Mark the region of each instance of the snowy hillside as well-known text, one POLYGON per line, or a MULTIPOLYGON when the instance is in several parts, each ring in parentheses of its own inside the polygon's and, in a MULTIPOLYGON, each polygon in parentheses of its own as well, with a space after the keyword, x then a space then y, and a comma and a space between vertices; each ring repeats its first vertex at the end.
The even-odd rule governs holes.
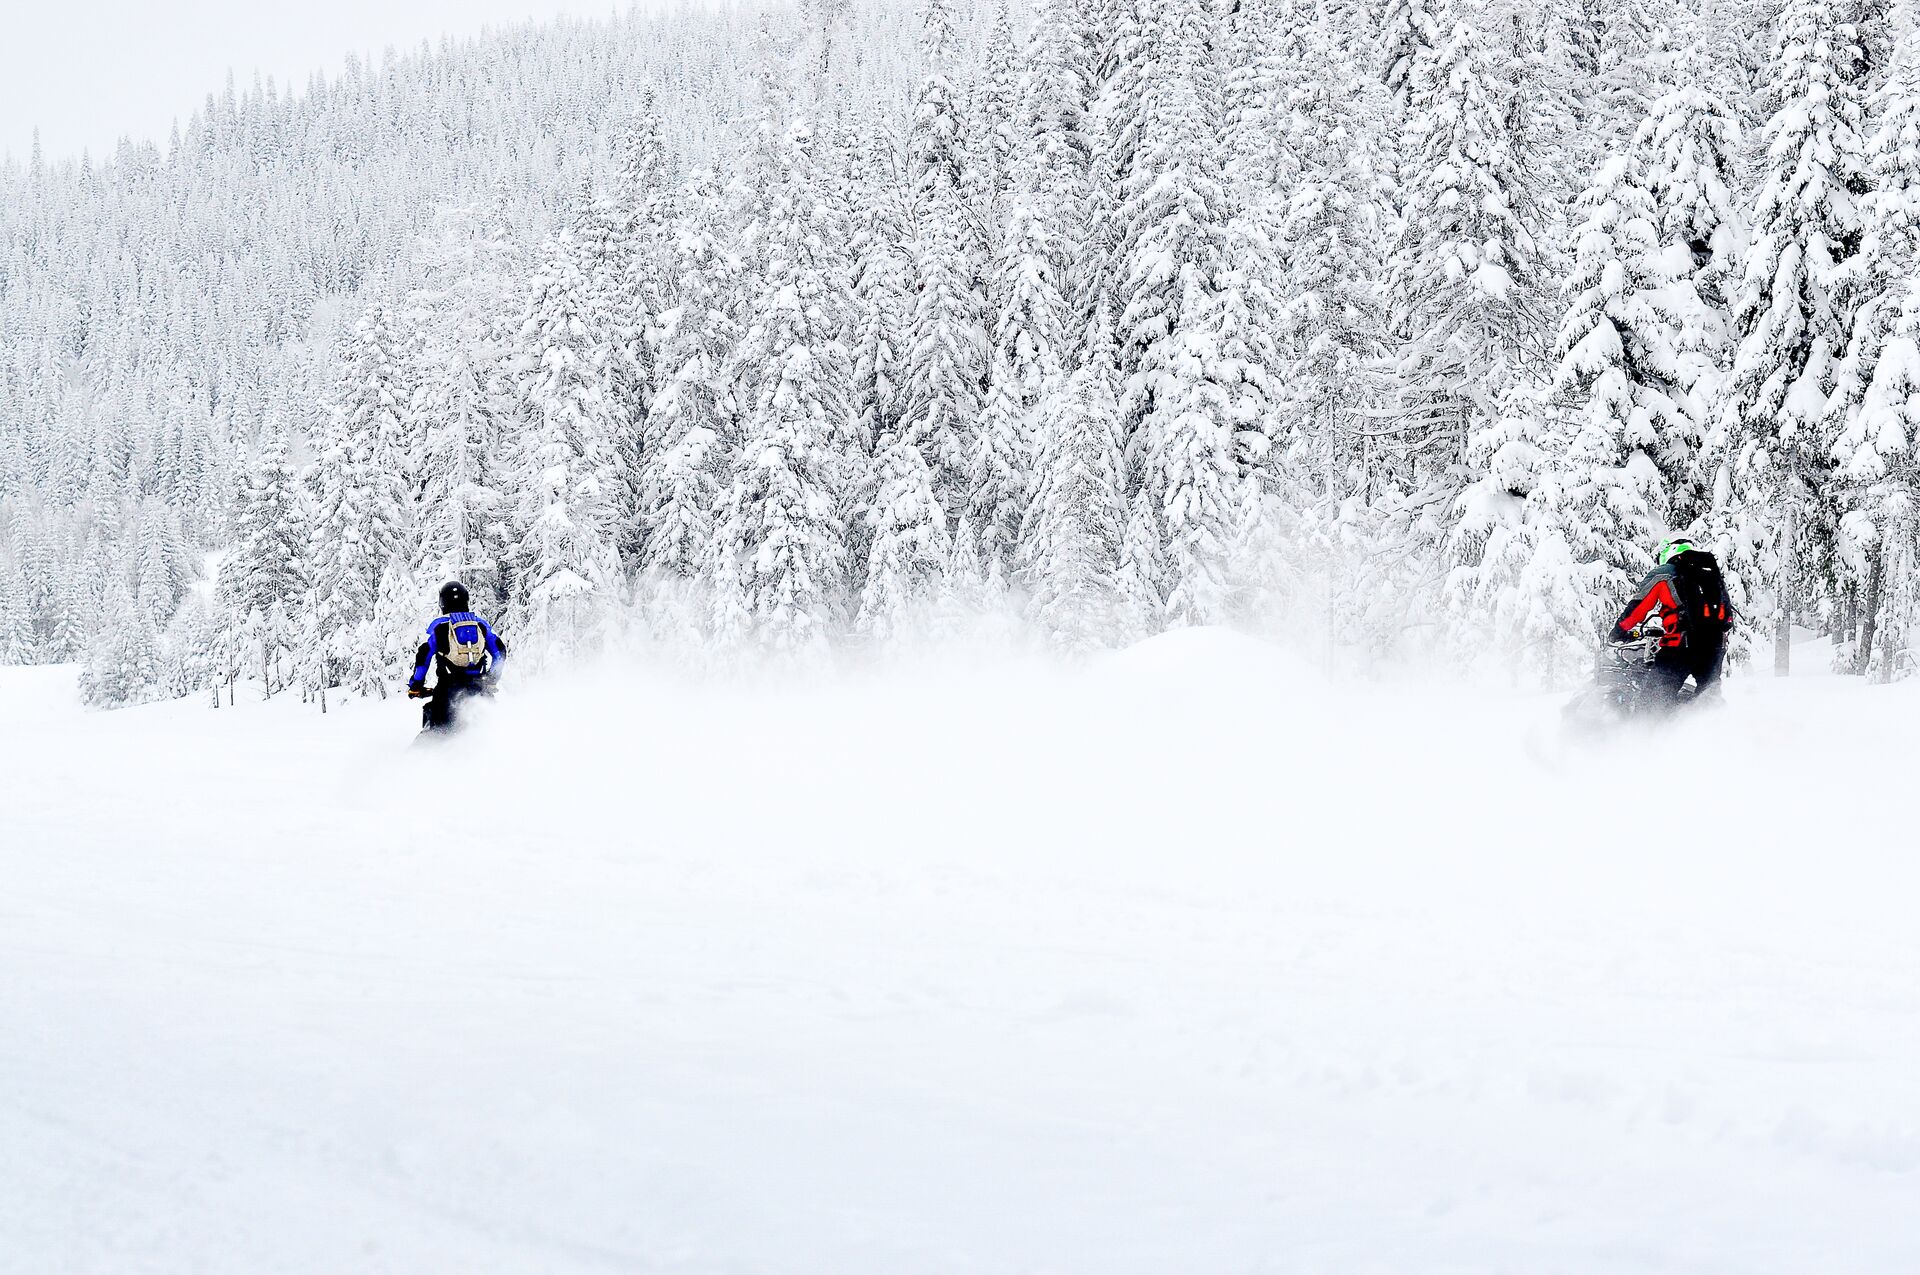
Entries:
POLYGON ((703 663, 826 663, 916 638, 930 617, 987 612, 1042 644, 1086 654, 1195 624, 1310 637, 1350 667, 1413 658, 1489 667, 1543 687, 1575 680, 1664 537, 1683 530, 1719 555, 1737 612, 1736 664, 1801 623, 1833 637, 1859 674, 1906 678, 1920 594, 1914 441, 1920 434, 1920 47, 1911 0, 1554 0, 800 0, 634 12, 447 41, 288 92, 269 82, 218 91, 170 144, 0 164, 0 663, 81 662, 90 704, 139 704, 253 679, 316 704, 390 690, 405 672, 431 590, 457 575, 532 667, 619 650, 636 630, 703 663))
POLYGON ((1893 1272, 1920 1267, 1920 995, 1909 786, 1914 693, 1831 678, 1743 682, 1724 712, 1547 765, 1536 755, 1550 701, 1328 683, 1268 646, 1201 629, 1162 636, 1072 675, 1025 664, 844 678, 810 688, 694 689, 649 677, 551 680, 502 700, 476 733, 439 752, 409 749, 411 706, 355 702, 322 718, 289 698, 218 714, 184 703, 91 714, 73 705, 71 669, 0 669, 0 1023, 0 1272, 12 1275, 652 1271, 1146 1275, 1228 1272, 1893 1272))

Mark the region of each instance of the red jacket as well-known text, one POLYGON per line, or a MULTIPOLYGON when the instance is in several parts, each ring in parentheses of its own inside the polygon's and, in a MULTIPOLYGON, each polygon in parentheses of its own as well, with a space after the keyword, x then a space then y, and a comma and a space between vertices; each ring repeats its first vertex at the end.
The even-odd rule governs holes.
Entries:
POLYGON ((1613 628, 1613 640, 1624 641, 1657 609, 1663 631, 1661 647, 1674 648, 1686 645, 1690 632, 1711 630, 1716 639, 1724 634, 1733 614, 1712 555, 1691 549, 1662 564, 1644 578, 1613 628), (1695 600, 1696 615, 1689 616, 1683 600, 1690 592, 1702 595, 1695 600), (1682 583, 1683 572, 1691 575, 1691 589, 1682 583), (1703 559, 1697 572, 1687 559, 1703 559))

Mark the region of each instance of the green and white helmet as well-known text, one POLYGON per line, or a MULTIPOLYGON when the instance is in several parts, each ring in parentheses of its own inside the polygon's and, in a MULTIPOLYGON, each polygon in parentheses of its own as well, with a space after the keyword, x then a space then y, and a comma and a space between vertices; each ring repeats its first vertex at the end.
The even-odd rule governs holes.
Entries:
POLYGON ((1672 559, 1682 553, 1695 550, 1697 546, 1689 536, 1679 535, 1663 540, 1656 551, 1656 565, 1664 565, 1672 559))

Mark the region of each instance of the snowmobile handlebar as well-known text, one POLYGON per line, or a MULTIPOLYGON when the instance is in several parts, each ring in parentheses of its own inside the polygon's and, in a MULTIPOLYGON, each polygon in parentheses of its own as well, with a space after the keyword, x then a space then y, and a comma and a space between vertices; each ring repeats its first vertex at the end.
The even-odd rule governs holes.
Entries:
POLYGON ((1628 641, 1608 640, 1603 648, 1618 660, 1625 661, 1637 658, 1644 662, 1651 662, 1660 648, 1663 636, 1659 631, 1649 632, 1642 628, 1628 641))

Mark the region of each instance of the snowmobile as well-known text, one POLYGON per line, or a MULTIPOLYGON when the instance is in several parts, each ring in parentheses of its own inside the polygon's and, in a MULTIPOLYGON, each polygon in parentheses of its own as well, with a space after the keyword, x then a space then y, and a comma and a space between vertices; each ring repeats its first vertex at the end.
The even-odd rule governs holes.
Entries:
POLYGON ((1628 722, 1658 720, 1672 715, 1697 697, 1697 688, 1689 682, 1676 694, 1670 681, 1653 671, 1664 634, 1658 621, 1651 621, 1636 632, 1632 640, 1622 643, 1604 642, 1597 653, 1593 683, 1562 708, 1564 726, 1573 734, 1596 734, 1628 722))
POLYGON ((478 701, 490 699, 495 691, 491 683, 450 688, 443 701, 438 699, 435 691, 418 694, 410 693, 410 698, 422 701, 421 728, 414 742, 418 745, 446 740, 464 731, 478 701), (436 714, 436 704, 441 711, 436 714))

